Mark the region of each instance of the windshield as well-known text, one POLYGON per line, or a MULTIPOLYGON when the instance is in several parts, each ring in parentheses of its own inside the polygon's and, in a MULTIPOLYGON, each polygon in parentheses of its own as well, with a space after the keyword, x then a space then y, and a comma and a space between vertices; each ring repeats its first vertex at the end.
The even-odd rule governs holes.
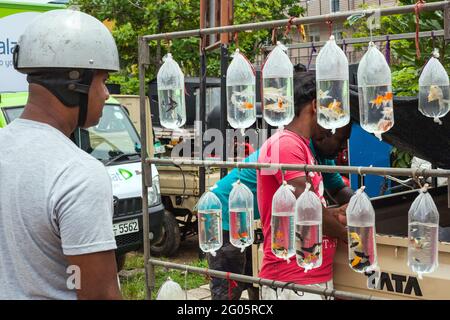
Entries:
POLYGON ((102 116, 98 125, 87 129, 81 129, 79 133, 79 138, 80 146, 83 150, 100 160, 105 162, 113 159, 123 154, 127 154, 132 155, 140 152, 141 148, 139 137, 127 115, 122 107, 115 105, 105 105, 102 116))
POLYGON ((7 122, 8 123, 9 123, 18 118, 22 113, 24 109, 23 105, 18 107, 4 108, 4 112, 7 122))

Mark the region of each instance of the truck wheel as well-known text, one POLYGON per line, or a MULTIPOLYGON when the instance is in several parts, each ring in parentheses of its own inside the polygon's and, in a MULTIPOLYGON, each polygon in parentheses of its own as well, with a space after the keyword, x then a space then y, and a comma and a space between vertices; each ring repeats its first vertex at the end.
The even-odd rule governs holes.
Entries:
POLYGON ((120 272, 124 267, 125 262, 126 258, 126 254, 122 254, 120 255, 116 254, 116 258, 117 272, 120 272))
POLYGON ((161 235, 156 241, 151 241, 151 255, 160 256, 172 256, 176 254, 180 245, 180 231, 179 226, 177 220, 173 214, 165 209, 163 220, 161 235))

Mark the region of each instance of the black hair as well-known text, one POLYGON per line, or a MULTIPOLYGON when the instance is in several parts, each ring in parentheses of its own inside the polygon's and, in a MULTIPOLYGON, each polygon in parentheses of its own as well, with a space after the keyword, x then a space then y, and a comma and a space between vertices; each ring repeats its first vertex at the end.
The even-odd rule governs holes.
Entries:
MULTIPOLYGON (((315 71, 306 71, 308 72, 300 71, 294 71, 294 106, 295 116, 298 117, 305 106, 312 102, 316 97, 316 82, 315 71)), ((301 70, 300 68, 295 70, 301 70)))

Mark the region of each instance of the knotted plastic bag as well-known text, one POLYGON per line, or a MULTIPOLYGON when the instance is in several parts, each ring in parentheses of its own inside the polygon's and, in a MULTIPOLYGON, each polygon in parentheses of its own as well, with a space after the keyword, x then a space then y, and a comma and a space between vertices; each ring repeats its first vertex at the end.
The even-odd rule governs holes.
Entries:
POLYGON ((255 104, 256 100, 255 83, 255 72, 253 67, 247 59, 239 51, 237 48, 236 51, 230 64, 227 71, 227 77, 226 81, 227 89, 228 121, 231 126, 236 129, 244 129, 250 127, 256 120, 256 111, 255 104))
POLYGON ((253 215, 254 207, 253 209, 254 199, 253 194, 249 188, 238 180, 233 186, 229 198, 229 216, 230 238, 230 243, 234 246, 241 249, 242 253, 246 247, 252 245, 254 240, 253 215))
POLYGON ((184 125, 186 121, 185 92, 184 87, 184 76, 177 62, 173 59, 171 54, 169 52, 163 59, 164 63, 160 68, 157 75, 158 97, 160 124, 169 129, 176 129, 184 125))
POLYGON ((322 263, 322 203, 317 195, 309 189, 311 188, 311 183, 306 183, 306 187, 303 193, 299 197, 296 202, 296 217, 295 240, 295 246, 297 262, 298 265, 303 268, 305 273, 312 269, 320 267, 322 263))
POLYGON ((185 292, 178 283, 173 281, 169 276, 167 279, 162 285, 158 291, 157 295, 156 300, 185 300, 186 298, 186 294, 185 292))
POLYGON ((349 74, 347 57, 340 47, 338 47, 332 35, 324 47, 320 51, 316 60, 317 103, 317 119, 320 126, 326 129, 331 129, 334 134, 336 129, 344 126, 348 124, 350 119, 349 92, 349 74))
POLYGON ((435 123, 442 124, 441 120, 439 118, 443 117, 449 112, 450 108, 449 104, 450 102, 449 97, 450 93, 449 80, 447 72, 438 59, 439 59, 439 55, 438 50, 435 49, 432 56, 424 68, 419 79, 419 111, 426 116, 433 118, 435 123))
POLYGON ((281 127, 290 123, 294 119, 293 80, 293 65, 286 53, 287 48, 278 41, 276 46, 269 55, 265 61, 262 69, 263 91, 263 115, 266 122, 275 127, 281 127))
POLYGON ((271 234, 271 245, 272 253, 279 258, 284 259, 290 262, 289 259, 295 255, 294 238, 295 212, 296 199, 294 194, 295 188, 284 181, 280 187, 275 193, 272 200, 271 234))
POLYGON ((420 279, 422 279, 422 274, 426 273, 430 273, 436 270, 438 266, 438 240, 439 218, 439 212, 431 196, 427 191, 428 185, 420 190, 419 194, 412 204, 408 216, 408 237, 409 241, 408 250, 408 265, 413 272, 417 273, 420 279))
POLYGON ((215 189, 213 187, 201 196, 197 205, 198 215, 197 217, 198 221, 198 229, 199 245, 201 250, 214 256, 216 255, 216 251, 223 245, 222 222, 222 206, 219 199, 211 190, 215 189))
POLYGON ((346 211, 348 230, 348 240, 349 264, 352 270, 362 273, 371 270, 375 270, 377 265, 377 255, 375 238, 376 234, 375 227, 375 212, 367 195, 364 191, 365 187, 361 187, 351 198, 346 211))
POLYGON ((374 43, 370 41, 368 50, 359 63, 358 72, 358 89, 359 97, 360 123, 363 129, 373 134, 381 140, 381 134, 388 131, 394 124, 393 97, 392 89, 391 72, 384 55, 380 52, 374 43))

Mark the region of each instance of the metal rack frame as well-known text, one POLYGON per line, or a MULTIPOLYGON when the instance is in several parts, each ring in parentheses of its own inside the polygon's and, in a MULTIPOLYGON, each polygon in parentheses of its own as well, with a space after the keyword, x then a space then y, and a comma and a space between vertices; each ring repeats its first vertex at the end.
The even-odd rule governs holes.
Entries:
MULTIPOLYGON (((382 16, 400 14, 414 13, 415 5, 397 7, 343 12, 324 15, 262 22, 202 29, 190 30, 142 36, 138 38, 139 58, 140 106, 141 135, 142 193, 142 208, 148 208, 148 188, 152 186, 151 164, 181 165, 186 164, 194 165, 201 168, 208 167, 233 168, 253 168, 258 169, 265 168, 287 170, 326 172, 353 173, 361 175, 368 174, 419 177, 446 177, 450 183, 450 170, 401 169, 393 168, 356 167, 340 167, 282 164, 240 163, 221 161, 187 160, 183 159, 171 160, 148 158, 147 149, 147 126, 146 119, 151 116, 146 108, 145 69, 150 64, 148 43, 154 40, 171 39, 191 37, 202 37, 209 34, 227 33, 284 27, 289 23, 293 25, 319 23, 329 21, 341 21, 356 13, 364 13, 367 17, 377 12, 382 16)), ((251 283, 256 283, 268 285, 272 287, 285 288, 348 299, 374 299, 375 297, 334 290, 319 289, 288 283, 233 274, 212 270, 196 268, 154 259, 150 259, 149 218, 148 214, 143 214, 144 249, 144 259, 146 278, 146 297, 150 300, 155 281, 154 269, 155 265, 223 278, 251 283)), ((422 5, 422 11, 445 10, 445 31, 435 31, 435 35, 446 34, 446 39, 450 37, 449 19, 450 15, 450 1, 440 1, 422 5)), ((201 70, 201 87, 205 88, 205 81, 202 75, 206 75, 206 54, 203 47, 200 52, 201 70)), ((200 93, 201 106, 204 110, 206 90, 202 89, 200 93)), ((347 44, 358 39, 344 39, 347 44)), ((365 38, 358 41, 368 42, 371 38, 365 38)), ((390 39, 394 40, 395 36, 390 34, 390 39)), ((427 33, 422 33, 421 36, 427 36, 427 33)), ((449 188, 449 204, 450 202, 450 185, 449 188)))

